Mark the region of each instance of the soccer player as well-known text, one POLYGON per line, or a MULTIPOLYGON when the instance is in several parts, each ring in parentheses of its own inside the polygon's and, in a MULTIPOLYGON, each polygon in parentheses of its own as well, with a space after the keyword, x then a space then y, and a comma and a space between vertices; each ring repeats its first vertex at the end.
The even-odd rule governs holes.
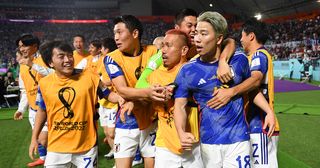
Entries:
MULTIPOLYGON (((200 153, 199 146, 197 146, 198 150, 186 151, 182 150, 179 138, 174 124, 173 115, 173 107, 174 103, 173 100, 168 100, 168 102, 153 102, 153 108, 158 115, 158 128, 155 142, 156 148, 155 163, 155 167, 159 168, 166 167, 193 167, 202 168, 202 163, 200 153)), ((174 82, 175 78, 181 67, 187 60, 187 53, 191 45, 190 37, 185 33, 176 29, 172 29, 167 31, 163 41, 162 54, 163 60, 163 64, 157 69, 150 74, 147 79, 150 84, 159 84, 164 86, 172 87, 169 85, 174 82)))
MULTIPOLYGON (((218 60, 221 53, 221 48, 222 42, 227 30, 227 22, 223 16, 216 12, 205 12, 199 16, 194 39, 197 51, 200 56, 194 60, 184 65, 179 72, 175 81, 177 88, 175 93, 174 116, 175 123, 181 143, 182 148, 186 150, 190 150, 196 142, 195 136, 186 131, 186 124, 187 114, 186 109, 187 99, 192 96, 199 105, 199 109, 201 114, 200 123, 201 156, 205 167, 211 168, 218 167, 245 167, 250 166, 250 147, 248 127, 245 121, 243 99, 239 96, 231 100, 224 108, 217 110, 210 108, 206 105, 207 101, 212 98, 212 90, 222 87, 227 87, 217 77, 218 60)), ((250 76, 248 62, 244 54, 240 52, 236 52, 231 58, 230 63, 234 73, 233 81, 227 86, 233 86, 238 84, 250 76)))
MULTIPOLYGON (((103 155, 108 159, 112 159, 114 156, 114 149, 113 151, 115 132, 115 126, 116 114, 118 110, 118 105, 114 103, 110 102, 105 99, 101 99, 100 101, 99 99, 100 108, 99 106, 100 124, 103 127, 105 136, 106 136, 104 139, 104 143, 108 144, 110 146, 110 150, 107 154, 103 155)), ((102 40, 101 54, 104 57, 109 53, 117 49, 116 43, 115 42, 113 38, 106 38, 102 40)), ((108 88, 112 89, 111 84, 110 78, 107 73, 105 68, 104 65, 102 65, 100 70, 99 71, 100 78, 101 80, 108 88)), ((102 64, 103 64, 103 60, 102 59, 102 64)))
POLYGON ((150 108, 147 104, 143 104, 137 100, 153 99, 152 100, 164 101, 165 97, 162 92, 165 88, 156 86, 145 89, 135 89, 134 86, 142 71, 146 66, 148 59, 158 51, 155 46, 141 46, 140 42, 143 31, 141 22, 135 17, 131 15, 124 15, 114 19, 114 36, 118 49, 108 54, 104 61, 105 66, 109 76, 117 91, 124 99, 134 101, 135 108, 133 110, 133 116, 121 110, 120 115, 121 120, 117 120, 116 125, 114 145, 115 152, 114 156, 116 161, 116 167, 131 167, 132 161, 138 147, 140 147, 141 154, 144 158, 145 168, 154 167, 154 162, 155 148, 152 142, 155 140, 155 126, 152 112, 148 112, 150 108), (125 123, 123 119, 125 116, 125 123))
POLYGON ((37 101, 39 105, 36 117, 35 125, 29 149, 29 155, 32 160, 34 152, 36 154, 37 139, 42 128, 45 122, 48 121, 48 152, 45 167, 70 167, 71 163, 79 167, 97 167, 97 131, 96 122, 97 118, 96 111, 96 107, 98 99, 98 93, 104 97, 108 97, 109 101, 118 102, 124 101, 121 97, 107 89, 103 88, 99 82, 99 76, 93 75, 91 71, 74 70, 74 65, 73 52, 71 46, 60 41, 54 41, 48 43, 41 48, 41 54, 46 65, 56 70, 39 81, 39 88, 37 96, 37 101))
MULTIPOLYGON (((184 32, 190 36, 191 40, 192 47, 190 48, 188 53, 187 55, 187 59, 189 60, 195 56, 197 54, 195 45, 194 44, 194 39, 195 29, 197 22, 196 17, 197 19, 198 13, 192 9, 187 8, 180 11, 175 15, 174 24, 174 28, 178 30, 180 30, 184 32)), ((156 55, 152 56, 148 62, 147 66, 141 75, 136 85, 137 88, 144 88, 150 86, 146 80, 147 76, 153 71, 159 67, 163 63, 162 61, 161 52, 158 52, 156 55)), ((229 39, 224 40, 224 49, 221 55, 221 59, 225 59, 231 57, 235 50, 235 43, 233 39, 227 38, 229 39)), ((219 67, 218 71, 222 71, 221 72, 224 76, 228 77, 229 73, 228 65, 223 64, 219 62, 219 67)))
POLYGON ((85 41, 85 40, 84 36, 80 35, 75 35, 73 38, 73 45, 75 49, 73 52, 74 58, 74 66, 77 66, 80 61, 84 58, 85 58, 90 55, 85 49, 84 47, 85 41))
POLYGON ((102 45, 101 52, 103 56, 105 56, 109 53, 117 49, 116 43, 115 42, 113 38, 106 38, 102 39, 101 43, 102 45))
MULTIPOLYGON (((15 112, 14 117, 16 119, 20 119, 29 104, 29 121, 31 125, 32 129, 34 129, 35 119, 36 114, 38 107, 36 104, 36 97, 38 85, 39 80, 44 77, 32 68, 26 65, 21 64, 20 68, 19 77, 21 79, 19 85, 22 91, 22 96, 23 101, 20 101, 19 105, 19 109, 15 112)), ((24 34, 17 39, 16 44, 18 48, 21 53, 23 58, 20 58, 19 62, 24 59, 28 60, 36 64, 40 65, 45 66, 41 57, 38 50, 40 43, 39 39, 35 36, 31 34, 24 34)), ((39 154, 40 158, 28 164, 29 167, 45 164, 44 163, 46 157, 47 135, 47 126, 44 126, 37 140, 39 154)))
POLYGON ((94 40, 89 43, 89 51, 90 55, 85 58, 84 58, 77 64, 75 68, 78 69, 88 69, 92 71, 94 73, 98 75, 98 70, 102 68, 100 67, 103 66, 103 61, 104 57, 101 53, 102 44, 101 43, 99 40, 94 40))
MULTIPOLYGON (((273 111, 274 106, 274 82, 272 58, 268 51, 263 46, 267 40, 268 35, 265 23, 260 22, 253 18, 245 22, 242 27, 242 32, 241 43, 246 53, 247 53, 250 65, 251 77, 246 80, 241 84, 229 89, 223 89, 217 90, 214 94, 214 98, 208 102, 208 106, 215 108, 220 108, 234 96, 240 95, 254 89, 258 88, 268 102, 273 111)), ((250 102, 247 112, 247 118, 250 128, 250 136, 252 151, 251 157, 252 163, 252 167, 278 167, 277 158, 277 149, 279 130, 279 125, 273 112, 273 116, 260 109, 250 102)))

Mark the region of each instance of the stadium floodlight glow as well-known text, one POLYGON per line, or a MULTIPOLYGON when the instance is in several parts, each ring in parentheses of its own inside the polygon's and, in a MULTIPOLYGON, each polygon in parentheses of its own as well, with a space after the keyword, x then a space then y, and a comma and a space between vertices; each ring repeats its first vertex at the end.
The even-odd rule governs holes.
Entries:
POLYGON ((213 4, 211 3, 208 5, 211 7, 213 7, 213 4))
POLYGON ((259 14, 256 14, 254 17, 258 20, 259 20, 263 17, 262 16, 259 12, 259 14))

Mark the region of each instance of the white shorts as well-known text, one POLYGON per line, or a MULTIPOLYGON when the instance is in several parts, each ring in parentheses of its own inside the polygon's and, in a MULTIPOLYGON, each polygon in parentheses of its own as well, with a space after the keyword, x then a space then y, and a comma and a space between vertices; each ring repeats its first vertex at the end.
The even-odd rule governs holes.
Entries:
POLYGON ((204 167, 209 168, 219 168, 223 167, 230 168, 238 168, 240 167, 245 168, 249 168, 251 163, 250 162, 250 141, 242 141, 244 142, 239 142, 231 144, 223 144, 217 145, 205 144, 201 144, 201 156, 203 161, 204 167))
POLYGON ((277 154, 277 149, 279 138, 279 136, 273 136, 269 139, 266 134, 260 133, 252 133, 254 134, 250 134, 251 148, 252 146, 251 152, 252 150, 251 159, 251 164, 253 168, 276 168, 278 167, 277 154))
POLYGON ((47 154, 45 162, 45 167, 48 168, 67 168, 71 167, 72 164, 80 168, 93 168, 97 167, 97 161, 98 151, 98 147, 96 146, 86 152, 74 154, 66 153, 62 153, 52 152, 48 151, 47 154))
POLYGON ((116 117, 117 109, 118 108, 106 108, 102 106, 100 106, 99 109, 99 114, 100 118, 99 116, 100 124, 102 126, 106 126, 112 128, 116 127, 115 126, 116 117))
MULTIPOLYGON (((29 107, 29 122, 32 128, 33 130, 34 128, 35 123, 36 113, 37 111, 34 110, 29 107)), ((46 131, 47 132, 48 131, 47 122, 45 122, 44 127, 43 125, 42 131, 46 131)))
POLYGON ((164 147, 156 147, 155 160, 155 168, 177 168, 181 167, 186 168, 203 168, 203 165, 201 157, 200 149, 200 145, 198 144, 190 151, 184 151, 183 155, 178 155, 172 152, 166 148, 164 147))
POLYGON ((143 130, 139 130, 139 128, 133 129, 124 129, 116 128, 115 130, 114 149, 115 153, 114 154, 114 158, 128 158, 133 157, 136 155, 136 151, 138 147, 139 146, 141 154, 143 157, 155 157, 155 143, 154 145, 156 134, 156 123, 153 123, 152 125, 147 128, 143 130))

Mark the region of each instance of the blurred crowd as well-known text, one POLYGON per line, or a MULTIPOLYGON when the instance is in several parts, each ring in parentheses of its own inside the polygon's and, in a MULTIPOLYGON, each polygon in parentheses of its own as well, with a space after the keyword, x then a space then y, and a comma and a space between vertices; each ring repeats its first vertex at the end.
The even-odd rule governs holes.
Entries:
MULTIPOLYGON (((22 8, 1 8, 0 16, 2 20, 0 20, 1 23, 0 36, 2 43, 0 46, 0 68, 1 80, 4 81, 4 77, 12 65, 16 65, 15 58, 14 60, 16 48, 15 39, 22 33, 32 33, 39 37, 42 43, 43 42, 56 39, 68 41, 71 43, 72 37, 77 34, 82 34, 86 38, 87 43, 92 40, 101 39, 105 37, 113 37, 112 24, 108 23, 104 24, 53 24, 41 22, 27 23, 10 22, 5 19, 11 19, 15 18, 24 19, 53 19, 57 18, 62 19, 101 19, 106 18, 109 11, 88 9, 61 9, 57 8, 51 9, 44 8, 40 9, 30 9, 26 10, 22 8)), ((291 58, 296 58, 305 62, 314 62, 319 59, 320 55, 320 16, 318 16, 313 19, 301 20, 290 20, 285 22, 273 24, 269 24, 270 36, 266 46, 272 54, 274 60, 287 60, 291 58)), ((157 20, 151 23, 149 22, 143 22, 144 30, 142 40, 141 40, 143 44, 151 44, 154 38, 163 35, 165 31, 171 28, 173 24, 169 24, 161 20, 157 20)), ((239 40, 240 30, 233 30, 229 32, 235 39, 239 40)))

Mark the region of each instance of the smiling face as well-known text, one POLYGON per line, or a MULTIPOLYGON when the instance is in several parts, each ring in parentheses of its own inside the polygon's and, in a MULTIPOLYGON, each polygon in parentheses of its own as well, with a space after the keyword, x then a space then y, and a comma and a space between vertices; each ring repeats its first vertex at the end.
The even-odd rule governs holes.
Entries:
POLYGON ((24 45, 21 40, 18 43, 19 46, 18 46, 20 53, 21 51, 22 57, 32 57, 37 51, 37 44, 35 44, 28 46, 24 45))
POLYGON ((250 42, 252 38, 252 33, 249 33, 249 34, 243 31, 242 30, 241 37, 240 41, 242 46, 244 50, 244 51, 248 53, 249 52, 249 48, 250 42))
POLYGON ((117 47, 121 52, 125 52, 128 53, 134 49, 133 45, 132 45, 136 37, 137 39, 138 37, 133 31, 132 34, 126 26, 125 23, 121 22, 118 22, 114 27, 114 39, 116 43, 117 47))
POLYGON ((96 47, 92 44, 89 45, 89 50, 88 50, 90 54, 90 55, 95 56, 99 54, 100 54, 101 50, 101 48, 98 48, 96 47))
POLYGON ((54 48, 52 51, 52 59, 50 64, 49 64, 51 68, 55 69, 56 74, 60 77, 66 78, 67 77, 71 76, 74 69, 74 62, 73 53, 69 53, 61 50, 57 48, 54 48))
POLYGON ((194 44, 194 38, 197 22, 197 18, 194 16, 186 16, 180 24, 181 25, 176 25, 176 27, 175 28, 180 30, 184 32, 189 35, 191 39, 191 43, 194 44))

